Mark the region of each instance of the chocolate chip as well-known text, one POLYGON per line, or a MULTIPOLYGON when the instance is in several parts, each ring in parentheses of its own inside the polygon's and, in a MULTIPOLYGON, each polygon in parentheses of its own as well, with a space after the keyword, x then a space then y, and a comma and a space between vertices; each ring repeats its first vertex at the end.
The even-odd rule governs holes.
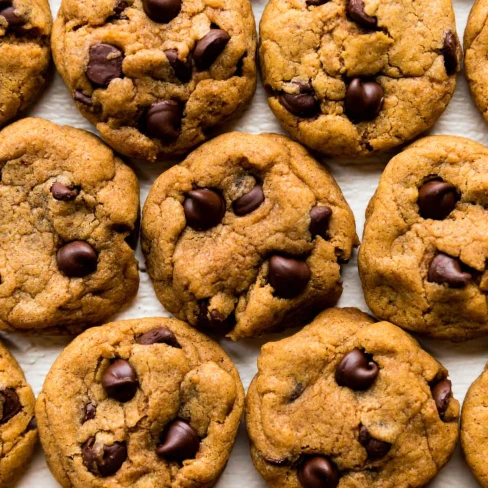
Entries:
POLYGON ((177 17, 181 10, 182 6, 182 0, 142 0, 144 11, 149 18, 155 22, 164 24, 168 23, 176 17, 177 17))
POLYGON ((35 416, 33 416, 29 422, 26 429, 27 432, 37 429, 37 420, 35 416))
POLYGON ((128 3, 122 0, 116 0, 114 8, 114 12, 116 15, 120 15, 129 5, 128 3))
POLYGON ((330 219, 332 215, 332 209, 327 206, 316 206, 311 209, 310 214, 310 225, 309 229, 312 236, 320 236, 325 239, 327 239, 327 233, 330 219))
POLYGON ((315 97, 315 95, 311 93, 301 91, 301 93, 293 94, 284 93, 279 96, 279 101, 284 108, 294 115, 304 118, 309 118, 314 117, 320 113, 320 103, 315 97))
POLYGON ((368 429, 362 424, 359 429, 359 434, 358 438, 359 442, 365 449, 368 455, 368 458, 372 460, 377 460, 382 458, 386 456, 390 450, 392 446, 390 443, 373 438, 369 433, 368 429))
POLYGON ((56 258, 58 267, 67 277, 84 277, 96 271, 97 267, 97 254, 91 245, 83 241, 73 241, 61 247, 57 252, 56 258))
POLYGON ((21 411, 22 407, 18 396, 15 390, 11 388, 8 388, 0 391, 0 403, 1 413, 0 424, 3 424, 7 422, 21 411))
POLYGON ((70 201, 75 199, 78 194, 78 190, 73 187, 69 187, 59 182, 55 182, 51 187, 50 191, 52 195, 55 200, 64 201, 70 201))
POLYGON ((444 58, 444 63, 447 74, 451 75, 455 74, 458 68, 459 61, 458 58, 458 40, 456 35, 452 31, 448 31, 445 35, 444 40, 443 47, 441 51, 444 58))
POLYGON ((225 48, 230 39, 230 37, 228 33, 220 29, 211 29, 204 37, 197 42, 193 55, 196 67, 200 71, 208 69, 215 61, 225 48))
POLYGON ((97 409, 95 405, 90 402, 85 405, 84 414, 84 416, 82 422, 83 423, 87 422, 87 421, 95 418, 97 409))
POLYGON ((307 7, 308 6, 320 6, 324 4, 329 2, 331 0, 306 0, 307 7))
POLYGON ((93 102, 91 96, 86 95, 82 92, 76 89, 73 95, 74 100, 84 105, 91 106, 93 106, 93 102))
POLYGON ((299 481, 304 488, 334 488, 338 486, 340 479, 340 474, 336 466, 329 458, 319 455, 309 457, 299 466, 297 474, 299 481))
POLYGON ((26 23, 26 19, 18 13, 16 9, 13 5, 13 1, 0 1, 0 16, 3 16, 7 22, 9 28, 16 28, 21 26, 26 23))
POLYGON ((429 267, 428 274, 428 281, 440 284, 446 284, 452 288, 462 288, 466 286, 473 276, 462 269, 462 265, 459 259, 455 258, 443 253, 439 253, 434 258, 429 267))
POLYGON ((306 261, 275 255, 270 258, 269 263, 268 281, 274 289, 277 295, 282 298, 293 298, 300 294, 306 287, 310 279, 311 275, 310 269, 306 261))
POLYGON ((362 82, 360 78, 355 78, 350 83, 346 90, 345 105, 345 114, 354 122, 358 122, 372 120, 378 115, 383 105, 384 99, 384 91, 380 84, 374 81, 368 81, 362 82))
POLYGON ((418 202, 420 215, 426 219, 432 219, 441 220, 447 217, 454 209, 458 200, 458 197, 455 186, 451 184, 438 179, 435 179, 427 182, 422 185, 419 190, 418 202))
POLYGON ((192 228, 196 230, 207 230, 219 224, 224 217, 226 208, 224 199, 220 194, 213 190, 206 188, 202 188, 196 190, 190 191, 186 197, 183 204, 187 224, 192 228))
POLYGON ((349 0, 347 7, 347 12, 349 16, 352 20, 358 24, 363 28, 373 30, 377 28, 377 18, 372 16, 367 15, 365 12, 365 6, 363 0, 349 0))
POLYGON ((155 328, 143 334, 136 339, 137 344, 146 345, 158 344, 163 343, 176 348, 182 348, 178 342, 174 333, 165 327, 161 326, 162 327, 155 328))
POLYGON ((104 43, 100 43, 90 47, 89 54, 89 59, 86 71, 86 75, 89 80, 97 86, 106 88, 113 79, 120 78, 123 76, 122 65, 124 57, 122 50, 112 45, 104 43))
POLYGON ((249 192, 236 200, 232 204, 235 215, 242 216, 251 213, 259 207, 265 199, 261 184, 256 184, 249 192))
POLYGON ((289 398, 290 403, 294 401, 301 396, 305 388, 302 383, 297 383, 295 386, 293 391, 291 395, 290 396, 290 400, 289 398))
POLYGON ((442 421, 443 420, 451 398, 452 398, 452 384, 450 380, 444 379, 436 384, 431 388, 431 392, 437 408, 440 417, 442 421))
POLYGON ((206 330, 211 333, 225 334, 231 330, 235 325, 235 317, 233 313, 226 317, 216 310, 208 311, 209 301, 210 300, 206 299, 199 302, 199 309, 197 321, 199 327, 206 330))
POLYGON ((83 462, 89 471, 96 475, 107 477, 116 473, 120 468, 127 458, 127 447, 125 442, 116 442, 109 446, 104 444, 102 450, 96 448, 95 444, 96 440, 95 437, 90 437, 82 446, 82 454, 83 462))
POLYGON ((174 142, 179 138, 181 130, 181 123, 183 115, 182 106, 177 101, 171 100, 164 100, 152 104, 146 113, 145 120, 146 128, 149 135, 168 143, 174 142))
POLYGON ((174 420, 163 433, 160 440, 161 444, 157 446, 156 451, 157 455, 171 461, 183 462, 185 460, 195 458, 200 446, 200 440, 196 431, 191 425, 184 421, 180 420, 174 420))
POLYGON ((185 62, 179 58, 179 53, 177 49, 169 49, 164 51, 170 65, 174 71, 176 76, 181 82, 186 83, 191 79, 192 75, 192 66, 189 60, 185 62))
POLYGON ((336 367, 335 378, 338 385, 347 387, 355 391, 368 389, 375 381, 379 373, 379 367, 372 359, 372 357, 358 348, 354 348, 353 350, 345 355, 336 367))
POLYGON ((102 385, 108 396, 120 402, 126 402, 131 400, 135 396, 138 386, 138 382, 136 373, 134 369, 128 361, 123 359, 116 359, 113 363, 108 366, 102 376, 102 385))

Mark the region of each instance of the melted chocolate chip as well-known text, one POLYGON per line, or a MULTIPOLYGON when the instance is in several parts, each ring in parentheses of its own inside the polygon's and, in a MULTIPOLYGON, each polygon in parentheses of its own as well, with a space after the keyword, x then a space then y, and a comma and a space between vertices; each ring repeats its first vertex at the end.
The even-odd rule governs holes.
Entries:
POLYGON ((179 138, 181 131, 181 125, 183 114, 182 106, 176 100, 164 100, 152 104, 147 111, 145 117, 145 123, 148 134, 165 142, 170 143, 175 141, 179 138))
POLYGON ((70 201, 75 199, 78 194, 78 190, 73 187, 69 187, 59 182, 55 182, 51 187, 50 191, 54 199, 60 201, 70 201))
POLYGON ((446 71, 448 75, 452 75, 456 73, 458 69, 459 62, 458 57, 458 40, 456 35, 452 31, 448 31, 445 35, 444 40, 442 51, 441 51, 444 58, 444 63, 446 71))
POLYGON ((290 403, 294 401, 301 396, 305 388, 302 383, 297 383, 295 386, 293 391, 291 395, 290 396, 290 400, 289 398, 290 403))
POLYGON ((379 367, 367 353, 355 347, 353 350, 345 355, 336 367, 335 378, 338 385, 347 387, 355 391, 368 389, 375 381, 379 373, 379 367))
POLYGON ((384 91, 380 84, 375 81, 367 81, 363 82, 360 78, 355 78, 350 83, 346 90, 345 105, 345 112, 347 116, 351 121, 358 122, 371 120, 377 117, 383 105, 384 99, 384 91))
POLYGON ((440 417, 442 421, 443 420, 451 398, 452 398, 452 384, 450 380, 444 379, 436 384, 432 387, 431 392, 437 408, 440 417))
POLYGON ((12 1, 0 1, 0 16, 3 16, 7 22, 9 28, 14 29, 22 26, 26 23, 26 19, 20 15, 14 6, 12 1))
POLYGON ((87 421, 95 418, 97 409, 95 405, 90 402, 86 404, 84 411, 84 416, 82 422, 83 423, 87 422, 87 421))
POLYGON ((208 332, 215 333, 224 334, 230 331, 235 325, 235 317, 233 313, 226 317, 216 310, 208 311, 209 299, 199 301, 199 311, 197 319, 198 325, 199 327, 208 331, 208 332))
POLYGON ((324 4, 329 2, 331 0, 306 0, 306 5, 309 6, 320 6, 324 4))
POLYGON ((226 208, 224 198, 217 192, 207 188, 202 188, 196 190, 190 191, 184 201, 183 205, 187 224, 192 228, 200 231, 209 229, 219 224, 222 220, 225 214, 226 208))
POLYGON ((292 298, 297 296, 306 288, 311 276, 311 271, 306 261, 275 255, 270 258, 269 263, 268 281, 275 291, 276 295, 282 298, 292 298))
POLYGON ((114 8, 114 12, 116 15, 120 15, 129 5, 126 1, 120 0, 116 0, 114 8))
POLYGON ((320 113, 320 103, 316 98, 312 89, 312 94, 309 91, 305 92, 302 89, 301 92, 297 94, 292 94, 284 93, 280 95, 278 99, 282 106, 292 114, 302 118, 309 118, 314 117, 320 113))
POLYGON ((87 77, 91 82, 100 87, 106 88, 113 79, 120 78, 123 76, 122 65, 124 57, 124 53, 118 48, 112 45, 104 43, 100 43, 90 47, 89 54, 89 60, 87 65, 86 74, 87 77))
POLYGON ((249 192, 236 200, 232 204, 235 215, 242 216, 250 213, 257 209, 263 202, 265 198, 264 193, 260 184, 256 184, 249 192))
POLYGON ((56 259, 58 268, 67 276, 71 278, 76 277, 84 277, 96 271, 98 258, 95 251, 91 245, 83 241, 73 241, 61 247, 57 252, 56 259))
POLYGON ((197 42, 193 55, 196 67, 200 71, 208 69, 223 51, 230 40, 230 37, 228 33, 220 29, 211 29, 204 37, 197 42))
POLYGON ((126 402, 131 400, 135 395, 139 384, 135 370, 127 360, 121 359, 116 359, 113 363, 108 366, 102 376, 102 385, 108 396, 120 402, 126 402))
POLYGON ((319 455, 309 457, 299 466, 297 474, 299 481, 304 488, 335 488, 338 486, 340 479, 340 474, 334 463, 327 457, 319 455))
POLYGON ((152 329, 138 337, 136 341, 138 344, 145 345, 159 344, 163 343, 176 348, 182 348, 178 342, 174 333, 165 327, 162 326, 157 328, 152 329))
POLYGON ((377 18, 369 15, 365 13, 365 6, 363 0, 349 0, 347 7, 347 12, 350 18, 360 26, 366 29, 373 30, 377 28, 377 18))
POLYGON ((418 202, 420 215, 426 219, 430 219, 441 220, 447 217, 454 209, 458 200, 458 197, 455 186, 451 184, 438 179, 437 179, 426 182, 422 185, 419 190, 418 202))
POLYGON ((332 209, 327 206, 316 206, 311 209, 310 214, 310 225, 309 229, 312 236, 319 236, 327 240, 327 235, 329 223, 330 219, 332 215, 332 209))
POLYGON ((1 413, 0 424, 3 424, 7 422, 21 411, 22 407, 18 396, 15 390, 11 388, 8 388, 0 391, 0 403, 1 413))
POLYGON ((95 445, 96 441, 95 437, 90 437, 82 446, 82 456, 83 462, 89 471, 96 475, 107 477, 116 473, 121 467, 127 458, 127 447, 125 442, 115 442, 111 445, 103 445, 103 449, 97 449, 95 445))
POLYGON ((164 24, 168 23, 176 17, 177 17, 181 10, 182 6, 182 0, 143 0, 142 2, 144 11, 149 18, 155 22, 164 24))
POLYGON ((439 253, 434 258, 429 267, 428 274, 428 281, 440 284, 446 284, 452 288, 462 288, 466 286, 472 278, 472 275, 462 269, 462 264, 459 259, 455 258, 443 253, 439 253))
POLYGON ((86 95, 82 92, 76 89, 73 95, 74 100, 84 105, 89 106, 93 106, 93 104, 92 97, 86 95))
POLYGON ((377 460, 382 458, 386 456, 390 450, 392 446, 390 443, 373 438, 369 433, 368 429, 362 424, 359 429, 359 434, 358 438, 359 442, 365 449, 368 455, 368 458, 372 460, 377 460))
POLYGON ((184 421, 175 419, 163 433, 161 437, 161 444, 157 446, 156 451, 157 455, 171 461, 183 462, 185 460, 195 458, 200 446, 200 440, 196 431, 191 425, 184 421))
POLYGON ((176 76, 181 82, 186 83, 191 79, 192 75, 192 66, 190 61, 184 61, 179 58, 179 53, 177 49, 169 49, 164 51, 170 65, 175 73, 176 76))

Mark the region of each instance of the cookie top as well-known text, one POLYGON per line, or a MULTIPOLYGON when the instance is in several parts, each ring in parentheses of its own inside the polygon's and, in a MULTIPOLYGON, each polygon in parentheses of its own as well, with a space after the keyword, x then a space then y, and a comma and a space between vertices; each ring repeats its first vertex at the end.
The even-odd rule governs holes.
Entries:
POLYGON ((41 440, 48 464, 57 481, 65 488, 120 487, 152 487, 197 488, 213 486, 225 466, 234 442, 243 410, 244 394, 238 373, 230 359, 217 343, 178 320, 166 318, 147 318, 117 322, 91 329, 78 336, 62 353, 51 368, 38 399, 36 409, 41 440))
POLYGON ((46 73, 50 60, 49 38, 51 33, 52 21, 48 0, 1 0, 0 6, 0 126, 4 125, 18 114, 32 104, 39 94, 46 77, 46 73))
POLYGON ((389 149, 412 139, 431 126, 445 109, 454 92, 461 51, 455 28, 453 8, 450 0, 280 0, 270 0, 265 9, 260 26, 260 56, 263 81, 268 90, 268 101, 272 110, 286 129, 296 139, 309 147, 331 156, 359 156, 389 149))
POLYGON ((33 454, 38 437, 36 420, 34 416, 35 399, 32 389, 27 383, 20 366, 4 345, 0 341, 0 488, 7 488, 12 487, 17 478, 21 475, 33 454))
POLYGON ((459 404, 452 396, 451 385, 444 367, 422 349, 416 341, 400 329, 387 322, 375 323, 372 318, 354 308, 326 310, 299 333, 278 342, 264 344, 258 362, 258 371, 249 388, 246 403, 246 423, 251 442, 251 452, 254 464, 269 486, 275 488, 344 488, 421 487, 431 480, 449 459, 457 443, 459 404))
POLYGON ((69 127, 61 127, 43 119, 27 118, 6 127, 0 134, 0 190, 2 209, 0 215, 0 329, 11 331, 31 330, 75 333, 87 327, 101 322, 116 311, 136 294, 139 280, 136 259, 130 245, 137 236, 136 222, 139 202, 138 183, 135 174, 97 138, 87 132, 69 127))
POLYGON ((227 120, 247 105, 254 93, 256 82, 256 68, 255 63, 256 35, 250 0, 63 0, 53 29, 52 46, 56 65, 82 114, 95 125, 107 142, 119 152, 128 156, 153 161, 166 155, 185 153, 206 139, 211 128, 227 120))
POLYGON ((162 174, 151 188, 143 210, 142 225, 142 244, 148 272, 153 281, 158 298, 170 312, 196 326, 218 333, 226 333, 233 339, 255 336, 274 329, 304 324, 319 311, 334 304, 342 293, 340 278, 340 263, 348 260, 357 241, 354 217, 334 179, 302 147, 283 136, 272 134, 253 135, 242 133, 227 133, 207 143, 192 153, 185 161, 162 174))
POLYGON ((486 462, 486 454, 488 447, 488 373, 486 365, 483 372, 470 387, 464 400, 461 421, 461 442, 464 452, 466 460, 481 486, 484 488, 488 488, 488 468, 486 462))
POLYGON ((376 316, 407 329, 436 338, 462 340, 488 333, 488 308, 486 298, 488 290, 488 274, 486 267, 488 256, 488 149, 468 139, 450 136, 435 136, 420 140, 392 159, 386 167, 375 194, 368 207, 362 245, 359 254, 359 270, 366 302, 376 316))

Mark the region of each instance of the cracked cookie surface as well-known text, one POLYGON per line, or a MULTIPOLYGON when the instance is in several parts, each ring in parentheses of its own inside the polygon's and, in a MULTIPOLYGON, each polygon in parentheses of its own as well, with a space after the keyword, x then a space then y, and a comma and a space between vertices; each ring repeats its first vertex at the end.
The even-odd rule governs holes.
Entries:
POLYGON ((62 353, 49 372, 37 402, 36 409, 41 440, 51 472, 64 488, 113 487, 209 488, 214 485, 229 458, 243 411, 244 393, 237 370, 222 348, 212 340, 180 321, 167 318, 145 318, 118 322, 88 330, 74 340, 62 353))
POLYGON ((0 164, 1 172, 0 189, 2 210, 0 220, 0 329, 10 331, 78 332, 87 327, 99 323, 115 312, 136 294, 139 282, 136 258, 129 244, 137 233, 136 224, 139 202, 138 183, 135 175, 110 149, 90 133, 69 127, 62 127, 42 119, 26 118, 7 127, 0 133, 0 164))
POLYGON ((52 18, 47 0, 4 0, 0 4, 0 126, 4 125, 22 111, 28 108, 39 95, 44 84, 50 60, 50 52, 49 41, 52 25, 52 18))
POLYGON ((376 323, 372 318, 356 309, 328 309, 297 334, 281 341, 265 344, 258 359, 258 371, 249 388, 246 400, 246 423, 251 443, 251 453, 255 466, 271 488, 313 488, 319 486, 329 488, 410 488, 423 486, 437 474, 453 453, 458 437, 459 404, 452 396, 451 385, 444 367, 419 347, 418 343, 402 330, 387 322, 376 323))
POLYGON ((63 0, 53 31, 52 46, 56 66, 82 114, 95 125, 107 142, 115 149, 126 156, 153 161, 169 155, 185 153, 208 138, 210 130, 241 111, 250 102, 256 86, 256 69, 255 62, 256 40, 255 24, 249 0, 168 0, 159 2, 154 0, 63 0))
POLYGON ((348 260, 357 242, 354 217, 339 188, 329 173, 312 158, 303 147, 283 136, 272 134, 253 135, 241 133, 230 133, 218 137, 190 154, 185 161, 162 174, 152 186, 144 207, 142 222, 142 245, 146 258, 147 270, 153 281, 158 298, 169 311, 192 325, 217 333, 227 333, 233 340, 256 336, 278 328, 301 325, 328 306, 332 306, 341 296, 340 263, 348 260))
POLYGON ((389 162, 380 180, 379 186, 368 207, 362 245, 359 254, 359 270, 366 302, 376 316, 409 330, 442 339, 462 340, 488 333, 488 309, 487 305, 488 275, 486 264, 488 257, 488 148, 468 139, 451 136, 426 137, 413 144, 389 162))
POLYGON ((7 348, 0 341, 0 481, 0 488, 11 488, 15 482, 26 468, 27 463, 33 455, 38 436, 36 421, 34 416, 35 398, 32 390, 25 380, 24 374, 14 357, 10 354, 7 348))
POLYGON ((336 157, 358 157, 390 149, 412 139, 433 125, 449 103, 455 88, 461 53, 460 45, 456 35, 453 8, 450 0, 396 0, 392 1, 354 0, 270 0, 265 9, 260 25, 260 59, 264 85, 268 88, 268 102, 272 110, 284 127, 296 140, 317 151, 336 157))

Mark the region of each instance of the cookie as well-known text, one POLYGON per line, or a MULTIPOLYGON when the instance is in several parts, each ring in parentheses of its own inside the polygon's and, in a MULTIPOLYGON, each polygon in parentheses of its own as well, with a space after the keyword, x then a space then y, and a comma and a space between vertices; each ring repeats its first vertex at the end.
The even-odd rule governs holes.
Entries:
POLYGON ((11 488, 25 469, 28 462, 33 455, 38 436, 36 420, 34 416, 35 399, 32 389, 27 383, 23 373, 18 363, 5 346, 0 341, 0 481, 0 488, 11 488))
POLYGON ((451 384, 445 368, 422 349, 417 342, 399 328, 387 322, 375 323, 372 318, 355 308, 326 310, 299 333, 278 342, 264 344, 258 359, 258 371, 249 388, 246 400, 246 422, 251 444, 251 455, 256 468, 271 488, 382 488, 386 487, 411 488, 425 486, 446 463, 454 451, 458 436, 459 403, 452 396, 451 384))
POLYGON ((334 157, 359 157, 390 149, 414 138, 433 125, 449 103, 454 91, 461 58, 461 49, 456 33, 454 13, 450 0, 269 0, 260 23, 260 57, 263 82, 268 89, 268 104, 283 126, 295 139, 313 149, 334 157))
POLYGON ((488 373, 486 367, 483 372, 470 387, 466 395, 463 405, 461 420, 461 442, 467 462, 478 481, 483 488, 488 487, 488 469, 486 465, 486 454, 488 447, 487 443, 488 435, 487 421, 488 417, 488 402, 486 398, 488 389, 488 373))
POLYGON ((52 25, 52 20, 48 0, 1 0, 0 6, 0 126, 2 126, 26 109, 37 99, 45 82, 50 60, 50 52, 49 41, 52 25))
POLYGON ((255 90, 256 82, 255 52, 256 48, 255 25, 250 0, 63 0, 54 26, 52 44, 55 63, 80 112, 96 126, 106 141, 115 149, 126 156, 153 161, 166 156, 185 153, 208 138, 212 128, 223 123, 247 106, 255 90))
POLYGON ((143 210, 142 225, 142 247, 146 257, 147 270, 153 281, 157 296, 167 310, 194 326, 219 334, 225 333, 233 340, 254 336, 284 327, 301 325, 327 306, 332 306, 341 295, 340 264, 347 261, 357 243, 354 216, 333 178, 302 147, 283 136, 272 134, 253 135, 242 133, 227 133, 207 143, 192 153, 185 161, 162 174, 151 188, 143 210))
POLYGON ((230 455, 243 410, 244 391, 236 368, 219 345, 179 320, 164 318, 145 318, 118 322, 88 330, 76 338, 59 356, 48 374, 36 405, 40 437, 49 467, 59 483, 66 488, 125 487, 149 487, 198 488, 214 486, 230 455))
POLYGON ((27 118, 10 125, 0 133, 0 191, 1 199, 0 226, 0 329, 8 331, 76 332, 101 322, 118 310, 136 294, 139 282, 137 264, 131 244, 137 241, 136 220, 138 216, 139 196, 138 183, 135 174, 96 137, 87 132, 69 127, 62 127, 42 119, 27 118))
POLYGON ((436 136, 422 139, 409 147, 390 161, 381 177, 378 188, 368 207, 362 245, 359 254, 359 270, 366 302, 376 316, 406 329, 440 339, 462 340, 488 333, 488 308, 486 298, 488 290, 488 274, 486 267, 488 256, 488 148, 468 139, 450 136, 436 136))

